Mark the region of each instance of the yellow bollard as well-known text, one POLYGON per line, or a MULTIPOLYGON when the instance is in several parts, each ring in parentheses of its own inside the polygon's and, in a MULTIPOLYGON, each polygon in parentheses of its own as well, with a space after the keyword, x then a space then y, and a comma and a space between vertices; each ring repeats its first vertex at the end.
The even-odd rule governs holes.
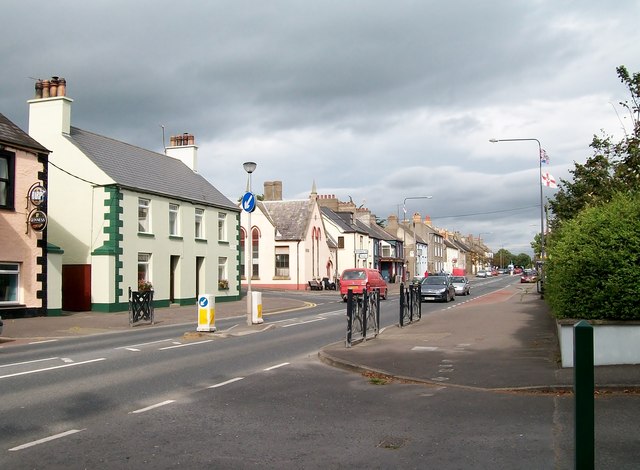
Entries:
POLYGON ((262 312, 262 305, 261 292, 252 292, 252 324, 258 324, 263 323, 262 312))
POLYGON ((202 294, 198 300, 198 322, 197 331, 204 332, 212 332, 216 331, 215 322, 215 297, 210 294, 202 294))

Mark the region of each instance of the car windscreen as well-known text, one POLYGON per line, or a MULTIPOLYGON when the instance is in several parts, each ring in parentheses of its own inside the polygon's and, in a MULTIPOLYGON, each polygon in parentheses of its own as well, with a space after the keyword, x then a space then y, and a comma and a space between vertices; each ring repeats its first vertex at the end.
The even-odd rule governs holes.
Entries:
POLYGON ((443 277, 431 276, 423 280, 423 284, 428 285, 445 285, 446 283, 446 278, 443 277))
POLYGON ((451 281, 453 282, 451 283, 463 283, 465 282, 465 278, 463 277, 453 277, 451 281))
POLYGON ((353 271, 345 271, 343 274, 342 279, 345 280, 363 280, 366 278, 366 274, 364 271, 360 270, 357 270, 353 271))

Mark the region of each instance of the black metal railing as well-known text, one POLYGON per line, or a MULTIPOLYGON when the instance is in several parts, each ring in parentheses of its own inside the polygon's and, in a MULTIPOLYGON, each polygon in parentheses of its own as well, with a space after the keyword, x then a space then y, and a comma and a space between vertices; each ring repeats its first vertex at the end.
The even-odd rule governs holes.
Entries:
POLYGON ((380 317, 380 294, 379 289, 375 289, 369 293, 365 292, 361 295, 356 295, 350 290, 347 295, 347 327, 346 346, 349 347, 359 342, 376 337, 379 333, 380 317))
POLYGON ((421 320, 421 286, 418 284, 410 284, 405 287, 404 283, 400 283, 400 291, 399 326, 402 327, 416 321, 421 320))
POLYGON ((152 325, 154 322, 153 291, 132 291, 130 286, 128 290, 129 294, 129 322, 130 326, 139 321, 150 321, 152 325))

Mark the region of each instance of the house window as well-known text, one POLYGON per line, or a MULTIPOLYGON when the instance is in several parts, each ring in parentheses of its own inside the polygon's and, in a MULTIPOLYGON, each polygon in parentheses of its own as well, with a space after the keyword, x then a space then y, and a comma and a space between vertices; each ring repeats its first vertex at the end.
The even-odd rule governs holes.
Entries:
POLYGON ((15 182, 14 167, 14 154, 9 152, 0 152, 0 208, 5 209, 14 209, 14 186, 15 182))
POLYGON ((345 247, 344 240, 344 236, 339 236, 338 239, 338 248, 343 248, 345 247))
POLYGON ((150 199, 138 198, 138 232, 145 233, 150 233, 150 199))
POLYGON ((151 272, 150 268, 151 258, 151 253, 138 253, 138 281, 144 281, 151 282, 150 274, 151 272))
POLYGON ((275 277, 288 278, 290 277, 289 268, 289 247, 276 247, 275 260, 275 277))
POLYGON ((225 257, 219 257, 218 260, 218 281, 228 280, 227 265, 227 258, 225 257))
POLYGON ((204 228, 203 221, 204 213, 204 209, 196 208, 195 211, 195 238, 200 238, 200 239, 204 238, 204 228))
POLYGON ((18 303, 19 301, 18 295, 20 283, 20 273, 19 264, 15 263, 0 263, 0 305, 5 304, 18 303))
POLYGON ((175 204, 169 204, 169 234, 172 236, 179 236, 179 205, 175 204))
POLYGON ((252 230, 252 277, 259 278, 259 246, 258 242, 259 238, 259 233, 257 229, 252 230))
POLYGON ((241 229, 240 234, 240 273, 242 278, 246 277, 245 265, 246 247, 245 243, 246 235, 245 231, 241 229))
POLYGON ((218 216, 218 240, 221 241, 227 241, 226 217, 226 213, 219 213, 218 216))

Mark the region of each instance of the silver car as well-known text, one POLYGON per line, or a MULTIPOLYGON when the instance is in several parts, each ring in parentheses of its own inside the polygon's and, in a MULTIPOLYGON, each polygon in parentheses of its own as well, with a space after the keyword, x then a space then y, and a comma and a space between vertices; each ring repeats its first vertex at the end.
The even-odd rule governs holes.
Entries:
POLYGON ((421 301, 432 301, 439 300, 443 302, 447 302, 451 300, 455 300, 455 290, 451 282, 451 277, 447 275, 434 275, 424 278, 421 282, 421 301))
POLYGON ((465 296, 470 294, 470 284, 468 278, 465 276, 454 276, 450 279, 454 287, 456 295, 465 295, 465 296))

